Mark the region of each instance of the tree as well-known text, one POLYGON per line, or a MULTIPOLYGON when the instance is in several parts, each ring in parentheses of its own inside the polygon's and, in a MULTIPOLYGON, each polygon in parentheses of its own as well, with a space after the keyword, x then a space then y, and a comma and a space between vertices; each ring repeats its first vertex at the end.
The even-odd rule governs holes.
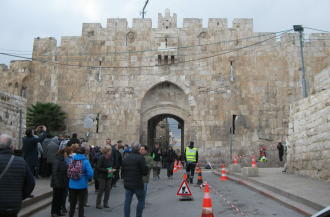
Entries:
POLYGON ((66 129, 65 122, 66 114, 63 112, 60 106, 54 103, 45 103, 37 102, 36 104, 32 105, 27 110, 27 127, 35 127, 41 125, 45 125, 48 129, 50 131, 62 131, 66 129))

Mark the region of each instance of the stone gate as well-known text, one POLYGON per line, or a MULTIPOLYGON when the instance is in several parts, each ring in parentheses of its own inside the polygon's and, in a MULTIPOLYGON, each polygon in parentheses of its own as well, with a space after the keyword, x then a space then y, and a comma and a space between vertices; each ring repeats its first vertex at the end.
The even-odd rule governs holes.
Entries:
MULTIPOLYGON (((108 18, 106 28, 99 23, 84 23, 81 36, 63 36, 59 45, 55 38, 34 38, 33 61, 16 61, 8 68, 0 66, 0 75, 7 81, 0 84, 2 90, 25 96, 29 105, 38 101, 59 103, 68 115, 66 133, 77 132, 81 137, 88 133, 90 144, 103 145, 106 138, 119 139, 128 144, 134 141, 139 141, 144 144, 152 144, 152 126, 161 117, 173 117, 183 125, 183 140, 186 145, 192 139, 200 150, 200 155, 216 162, 229 159, 231 146, 233 155, 248 154, 257 154, 259 145, 268 146, 287 137, 289 112, 289 105, 301 98, 299 40, 298 34, 291 32, 253 32, 253 19, 234 19, 232 25, 228 26, 227 18, 209 18, 207 27, 203 26, 202 19, 192 18, 184 18, 182 27, 177 27, 177 16, 166 10, 164 15, 159 13, 157 28, 152 27, 152 19, 134 19, 130 28, 126 19, 108 18), (94 117, 95 121, 91 129, 84 128, 83 120, 87 116, 94 117)), ((309 34, 309 40, 304 43, 305 49, 306 73, 310 92, 314 91, 313 80, 315 75, 329 65, 330 41, 321 39, 329 38, 329 34, 309 34)))

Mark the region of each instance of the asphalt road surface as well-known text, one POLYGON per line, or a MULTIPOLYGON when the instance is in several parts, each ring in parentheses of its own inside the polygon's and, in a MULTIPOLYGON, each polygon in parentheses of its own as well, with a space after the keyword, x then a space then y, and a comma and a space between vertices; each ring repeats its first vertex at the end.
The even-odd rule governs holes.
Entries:
MULTIPOLYGON (((210 171, 203 170, 203 179, 208 182, 211 187, 211 194, 213 206, 214 217, 235 217, 239 216, 258 217, 301 217, 302 215, 284 206, 277 202, 270 199, 239 184, 229 181, 220 181, 218 176, 213 175, 210 171)), ((183 172, 181 171, 175 174, 173 179, 168 179, 165 175, 165 171, 163 169, 160 180, 154 181, 151 177, 143 217, 167 217, 171 216, 186 217, 200 217, 202 209, 203 193, 199 187, 194 186, 189 186, 193 195, 193 201, 179 201, 176 195, 182 180, 183 172)), ((124 216, 123 211, 124 191, 122 181, 118 181, 117 187, 113 188, 110 197, 110 209, 95 209, 96 194, 92 185, 89 189, 89 197, 88 201, 91 206, 85 208, 85 217, 101 217, 105 216, 120 217, 124 216)), ((50 216, 50 206, 31 216, 36 217, 43 217, 50 216)), ((134 197, 131 208, 131 216, 135 217, 136 198, 134 197)), ((77 217, 77 209, 75 215, 77 217)), ((195 177, 195 182, 197 177, 195 177)))

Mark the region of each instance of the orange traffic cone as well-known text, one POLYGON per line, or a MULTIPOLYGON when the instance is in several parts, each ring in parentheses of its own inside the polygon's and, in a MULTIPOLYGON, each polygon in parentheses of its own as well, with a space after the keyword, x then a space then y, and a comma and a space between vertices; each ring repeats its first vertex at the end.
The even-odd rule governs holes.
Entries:
POLYGON ((200 167, 197 173, 198 173, 197 185, 201 185, 203 182, 202 173, 202 169, 201 171, 200 167))
POLYGON ((238 164, 238 161, 236 156, 233 161, 233 164, 236 165, 238 164))
POLYGON ((175 160, 173 172, 174 173, 178 172, 177 164, 177 160, 176 162, 175 160))
POLYGON ((178 167, 178 170, 182 170, 183 168, 183 166, 180 160, 178 163, 177 169, 178 167))
POLYGON ((252 157, 252 168, 256 168, 257 167, 256 162, 256 161, 255 157, 252 157))
POLYGON ((184 173, 183 178, 183 180, 187 181, 187 175, 188 174, 184 173))
POLYGON ((226 174, 226 170, 227 169, 223 168, 222 167, 220 180, 223 181, 227 181, 228 179, 227 175, 226 174))
POLYGON ((207 183, 205 186, 204 197, 203 202, 202 213, 201 217, 214 217, 213 213, 212 204, 212 200, 210 196, 209 186, 207 183))
POLYGON ((198 173, 200 168, 199 167, 197 164, 195 168, 195 173, 198 173))

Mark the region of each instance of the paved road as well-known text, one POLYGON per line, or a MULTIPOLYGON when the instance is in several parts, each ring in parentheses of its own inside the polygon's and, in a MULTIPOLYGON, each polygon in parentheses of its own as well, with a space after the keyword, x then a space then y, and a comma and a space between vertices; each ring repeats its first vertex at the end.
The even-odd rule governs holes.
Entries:
MULTIPOLYGON (((208 181, 211 186, 211 195, 213 204, 214 216, 219 217, 245 216, 252 217, 271 217, 275 216, 282 217, 301 217, 302 215, 285 207, 278 203, 245 187, 230 181, 220 182, 218 177, 205 170, 203 174, 204 181, 208 181)), ((174 179, 168 180, 165 176, 164 170, 160 181, 151 181, 147 198, 146 206, 144 210, 144 217, 166 217, 170 216, 191 217, 200 217, 203 195, 200 188, 192 186, 191 189, 194 199, 193 201, 178 201, 176 194, 181 181, 182 172, 175 174, 174 179)), ((96 195, 91 187, 90 189, 89 202, 92 206, 85 209, 85 215, 88 217, 102 217, 104 216, 123 217, 123 203, 124 197, 122 184, 112 190, 110 198, 110 209, 104 209, 100 210, 95 208, 95 201, 96 195)), ((43 217, 50 216, 50 207, 48 207, 33 215, 33 217, 43 217)), ((135 215, 136 200, 134 198, 132 205, 131 216, 134 217, 135 215)))

